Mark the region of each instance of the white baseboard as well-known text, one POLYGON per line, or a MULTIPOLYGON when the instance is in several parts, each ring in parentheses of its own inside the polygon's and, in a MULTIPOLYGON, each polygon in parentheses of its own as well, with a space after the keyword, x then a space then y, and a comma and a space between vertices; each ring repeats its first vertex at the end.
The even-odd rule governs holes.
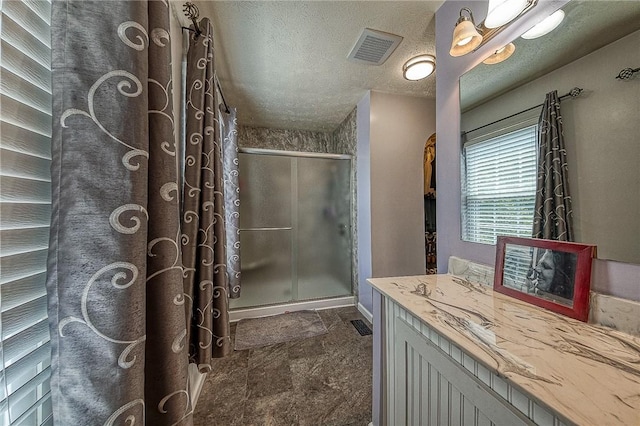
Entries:
POLYGON ((358 309, 363 316, 372 324, 373 322, 373 317, 372 313, 367 310, 361 303, 358 303, 357 306, 358 309))
POLYGON ((188 367, 189 385, 189 389, 191 400, 192 410, 195 410, 195 408, 206 379, 207 373, 200 373, 196 364, 191 362, 188 367))
POLYGON ((304 310, 318 310, 335 308, 355 305, 355 296, 342 297, 329 299, 296 302, 287 304, 271 306, 259 307, 243 309, 236 309, 229 311, 230 322, 235 322, 247 318, 254 318, 275 315, 290 312, 304 310))

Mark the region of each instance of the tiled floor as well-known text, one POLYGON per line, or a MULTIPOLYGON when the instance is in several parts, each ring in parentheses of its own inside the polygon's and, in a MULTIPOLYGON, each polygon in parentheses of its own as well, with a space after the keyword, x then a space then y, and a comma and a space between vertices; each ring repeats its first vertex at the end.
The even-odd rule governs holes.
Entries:
POLYGON ((304 425, 367 426, 371 420, 372 354, 372 336, 361 336, 349 321, 353 319, 364 319, 355 307, 318 311, 328 330, 327 335, 261 348, 234 352, 230 357, 214 360, 213 373, 209 374, 197 404, 194 419, 195 426, 260 425, 304 425))

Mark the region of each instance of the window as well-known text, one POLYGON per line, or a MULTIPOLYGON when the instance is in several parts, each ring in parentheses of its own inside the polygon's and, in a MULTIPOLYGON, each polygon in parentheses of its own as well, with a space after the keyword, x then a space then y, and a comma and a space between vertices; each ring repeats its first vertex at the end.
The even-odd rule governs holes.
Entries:
POLYGON ((35 0, 0 0, 1 77, 0 152, 0 419, 1 425, 31 425, 52 424, 50 390, 50 353, 45 282, 50 216, 50 141, 52 125, 51 115, 50 26, 51 5, 49 1, 35 0))
POLYGON ((536 258, 535 255, 538 249, 517 245, 507 244, 507 249, 505 251, 505 257, 503 275, 503 285, 527 293, 529 290, 528 286, 529 277, 531 272, 532 260, 536 258))
POLYGON ((495 245, 497 235, 531 237, 533 224, 536 183, 536 147, 537 125, 527 122, 498 135, 494 134, 476 138, 466 143, 463 150, 462 240, 495 245))

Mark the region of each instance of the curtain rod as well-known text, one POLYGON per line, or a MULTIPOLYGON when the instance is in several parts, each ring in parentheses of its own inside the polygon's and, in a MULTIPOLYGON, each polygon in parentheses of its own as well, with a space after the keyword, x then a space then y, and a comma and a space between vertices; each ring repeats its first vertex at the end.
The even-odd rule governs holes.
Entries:
POLYGON ((197 20, 199 17, 199 10, 196 5, 190 2, 185 2, 183 5, 183 11, 185 16, 193 22, 194 29, 183 27, 182 28, 195 33, 195 38, 199 37, 202 33, 199 27, 197 20))
MULTIPOLYGON (((185 2, 183 5, 183 11, 186 17, 193 22, 194 29, 183 27, 182 28, 195 33, 194 37, 196 38, 200 36, 202 32, 197 21, 199 17, 199 10, 196 5, 190 2, 185 2)), ((219 92, 223 103, 225 107, 225 112, 229 115, 230 111, 224 96, 217 74, 214 73, 214 79, 219 92)))
MULTIPOLYGON (((479 127, 473 129, 468 131, 463 131, 462 134, 464 135, 484 128, 508 119, 524 113, 535 109, 543 106, 545 104, 542 103, 526 109, 497 120, 479 127)), ((559 101, 569 97, 574 98, 579 96, 583 92, 582 88, 575 87, 567 93, 559 97, 559 101)))

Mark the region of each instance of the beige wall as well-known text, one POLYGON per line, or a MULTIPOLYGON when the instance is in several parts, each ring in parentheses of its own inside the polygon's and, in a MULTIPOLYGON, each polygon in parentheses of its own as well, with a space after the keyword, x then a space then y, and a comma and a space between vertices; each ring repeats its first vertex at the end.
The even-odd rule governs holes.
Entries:
POLYGON ((393 95, 372 91, 370 102, 370 167, 372 276, 377 277, 425 274, 424 218, 423 195, 423 154, 425 141, 435 130, 435 100, 416 97, 393 95))
POLYGON ((408 96, 392 95, 379 92, 369 92, 357 105, 357 168, 358 284, 358 301, 368 312, 373 312, 373 295, 371 286, 366 282, 367 278, 392 276, 423 275, 425 271, 424 218, 423 193, 423 154, 425 141, 435 130, 435 100, 408 96))

